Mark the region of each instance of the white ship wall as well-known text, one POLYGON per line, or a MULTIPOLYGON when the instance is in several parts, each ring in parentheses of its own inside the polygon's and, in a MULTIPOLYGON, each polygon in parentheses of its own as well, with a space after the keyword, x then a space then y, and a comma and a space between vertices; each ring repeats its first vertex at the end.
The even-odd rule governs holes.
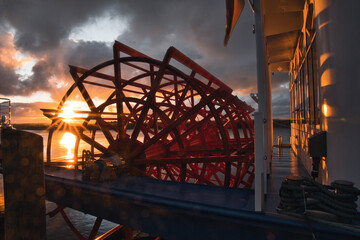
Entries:
POLYGON ((360 188, 360 32, 359 28, 360 18, 360 0, 348 0, 344 1, 336 0, 316 0, 315 5, 318 60, 318 66, 320 82, 320 101, 322 109, 321 128, 327 132, 327 158, 323 169, 324 183, 329 183, 334 180, 339 179, 349 180, 354 182, 356 187, 360 188))

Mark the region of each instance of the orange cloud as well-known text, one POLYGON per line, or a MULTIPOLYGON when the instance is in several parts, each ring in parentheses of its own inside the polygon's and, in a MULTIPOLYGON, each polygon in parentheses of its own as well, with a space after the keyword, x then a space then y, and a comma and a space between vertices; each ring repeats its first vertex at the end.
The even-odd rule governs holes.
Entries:
POLYGON ((0 61, 3 65, 7 67, 16 68, 21 67, 22 64, 22 60, 17 60, 16 56, 18 53, 15 46, 14 41, 14 37, 12 33, 7 32, 0 35, 0 44, 1 42, 0 49, 0 61))

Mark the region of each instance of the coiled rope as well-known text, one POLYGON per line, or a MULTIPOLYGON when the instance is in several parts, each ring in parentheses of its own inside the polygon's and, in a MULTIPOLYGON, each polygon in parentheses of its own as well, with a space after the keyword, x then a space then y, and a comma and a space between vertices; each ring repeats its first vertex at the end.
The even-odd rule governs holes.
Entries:
POLYGON ((360 219, 357 210, 357 206, 356 202, 360 194, 360 190, 352 185, 353 183, 346 181, 333 181, 330 186, 321 184, 309 178, 296 176, 289 176, 282 182, 279 194, 280 196, 280 203, 277 209, 278 212, 281 213, 296 217, 304 218, 307 222, 310 230, 314 239, 316 240, 309 220, 341 228, 355 232, 360 233, 360 228, 341 223, 333 222, 308 215, 308 210, 319 210, 337 216, 339 221, 349 223, 355 219, 360 219))
POLYGON ((306 210, 319 210, 336 215, 341 218, 350 220, 358 217, 357 206, 356 202, 360 194, 360 190, 354 187, 351 182, 343 181, 335 181, 329 186, 321 184, 309 178, 294 176, 289 176, 282 182, 279 194, 280 194, 280 203, 278 207, 279 211, 285 211, 297 213, 302 213, 306 210))

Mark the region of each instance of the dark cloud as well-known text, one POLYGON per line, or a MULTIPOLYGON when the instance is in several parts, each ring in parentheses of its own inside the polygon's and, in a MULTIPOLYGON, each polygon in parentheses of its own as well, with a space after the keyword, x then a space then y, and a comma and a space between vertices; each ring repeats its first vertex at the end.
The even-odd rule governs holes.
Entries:
POLYGON ((34 91, 43 90, 48 90, 50 87, 48 81, 51 76, 52 66, 49 66, 46 61, 38 61, 32 68, 32 74, 29 76, 22 76, 17 73, 17 69, 22 65, 22 62, 14 57, 17 53, 16 49, 13 42, 13 35, 10 33, 6 33, 0 32, 0 94, 7 95, 28 95, 34 91))
POLYGON ((66 59, 70 65, 80 66, 84 67, 91 68, 111 58, 113 53, 112 52, 112 48, 105 43, 103 42, 97 42, 93 41, 89 42, 80 41, 79 43, 75 45, 69 56, 67 58, 69 59, 66 59))
POLYGON ((49 71, 49 67, 46 62, 41 61, 36 63, 32 69, 32 75, 24 79, 20 79, 20 75, 15 72, 15 70, 8 67, 4 67, 4 65, 0 63, 0 94, 7 95, 29 95, 33 92, 41 90, 50 90, 50 85, 48 81, 51 75, 51 71, 49 71))
POLYGON ((276 118, 288 118, 290 115, 290 104, 289 93, 285 91, 282 93, 278 93, 272 94, 272 99, 273 113, 273 117, 276 118))
POLYGON ((272 93, 272 100, 273 112, 274 118, 288 118, 290 115, 290 101, 288 84, 289 82, 289 77, 288 73, 275 73, 271 75, 272 93))
POLYGON ((104 2, 96 1, 23 1, 0 1, 0 50, 2 55, 6 54, 4 58, 0 58, 0 94, 7 95, 29 95, 34 92, 41 90, 52 90, 55 83, 50 81, 55 77, 62 78, 67 75, 70 59, 77 64, 84 66, 97 63, 101 60, 105 59, 104 55, 109 53, 109 51, 104 51, 103 43, 92 43, 82 42, 74 46, 74 44, 69 44, 68 36, 73 28, 86 22, 102 14, 115 1, 104 2), (13 59, 18 50, 38 60, 32 68, 31 75, 27 76, 19 75, 16 71, 22 63, 13 59), (101 50, 97 51, 99 48, 96 46, 101 46, 101 50), (11 31, 15 34, 11 34, 7 32, 11 31), (81 60, 84 64, 79 64, 81 60))
POLYGON ((64 0, 60 1, 54 0, 17 0, 15 1, 1 1, 0 6, 0 17, 2 25, 7 24, 16 30, 15 39, 16 46, 21 50, 33 53, 42 53, 59 45, 62 39, 67 38, 73 27, 80 25, 84 23, 91 18, 101 15, 115 1, 106 1, 64 0))
POLYGON ((223 1, 214 0, 198 1, 194 2, 189 0, 179 1, 152 1, 151 4, 140 4, 135 1, 128 1, 118 5, 118 11, 122 14, 130 16, 129 27, 128 31, 119 36, 118 40, 130 45, 156 58, 161 58, 168 46, 174 46, 196 61, 203 66, 209 71, 230 85, 233 89, 244 88, 244 83, 242 80, 246 79, 245 85, 249 84, 253 85, 257 82, 255 77, 256 69, 255 46, 254 37, 252 33, 253 15, 248 5, 244 10, 229 43, 228 47, 223 47, 223 41, 225 29, 225 5, 223 1))
POLYGON ((271 75, 271 80, 273 91, 277 91, 279 90, 289 83, 290 78, 288 74, 289 73, 275 73, 271 75))
MULTIPOLYGON (((238 25, 227 48, 223 47, 223 41, 225 21, 225 3, 217 0, 206 0, 194 2, 189 0, 179 1, 172 0, 166 1, 155 0, 150 2, 138 1, 57 1, 53 0, 43 1, 31 1, 22 0, 18 1, 2 1, 0 15, 2 25, 8 25, 15 29, 15 35, 14 42, 17 49, 27 52, 36 57, 47 56, 48 65, 53 64, 63 70, 67 70, 59 61, 67 63, 89 67, 98 64, 100 60, 111 58, 111 50, 104 44, 93 42, 79 42, 76 47, 65 43, 72 29, 79 26, 100 16, 106 12, 114 16, 121 16, 128 19, 129 26, 125 32, 118 36, 118 40, 127 44, 156 58, 161 59, 168 47, 174 46, 198 62, 219 78, 225 78, 234 89, 241 88, 250 82, 249 77, 254 81, 255 59, 254 51, 255 45, 251 29, 253 16, 249 8, 245 10, 239 21, 238 25), (232 78, 228 76, 235 71, 237 76, 232 78), (58 47, 60 52, 56 51, 58 47)), ((51 70, 56 72, 56 68, 51 70)))
POLYGON ((29 79, 22 81, 22 82, 27 89, 31 89, 33 91, 44 90, 48 90, 50 89, 50 85, 48 81, 51 78, 52 74, 53 65, 49 65, 49 63, 45 61, 39 61, 33 66, 32 71, 33 74, 29 77, 29 79))
POLYGON ((18 88, 19 80, 18 81, 19 75, 15 73, 14 69, 10 69, 10 68, 0 63, 0 94, 2 94, 6 95, 15 93, 18 88))
MULTIPOLYGON (((64 84, 62 88, 53 87, 60 82, 73 82, 68 72, 68 64, 90 68, 112 57, 111 44, 103 42, 94 42, 80 41, 76 43, 68 39, 71 32, 88 22, 94 21, 105 14, 126 19, 127 27, 125 31, 118 29, 112 29, 118 33, 117 40, 126 44, 154 58, 162 59, 168 47, 174 46, 196 61, 232 88, 239 94, 247 97, 252 92, 256 92, 256 64, 255 39, 252 33, 253 15, 247 3, 227 47, 222 46, 225 30, 225 2, 217 0, 175 0, 129 1, 109 0, 105 1, 85 0, 74 1, 70 0, 19 0, 15 1, 0 1, 0 31, 4 32, 13 29, 14 35, 13 40, 14 48, 39 60, 32 69, 32 75, 22 80, 20 75, 15 72, 15 66, 10 66, 0 60, 0 93, 6 95, 27 95, 40 90, 50 91, 56 102, 69 86, 64 84)), ((273 90, 280 93, 285 90, 280 86, 284 81, 283 78, 273 81, 273 90)), ((0 49, 2 43, 0 38, 0 49)))

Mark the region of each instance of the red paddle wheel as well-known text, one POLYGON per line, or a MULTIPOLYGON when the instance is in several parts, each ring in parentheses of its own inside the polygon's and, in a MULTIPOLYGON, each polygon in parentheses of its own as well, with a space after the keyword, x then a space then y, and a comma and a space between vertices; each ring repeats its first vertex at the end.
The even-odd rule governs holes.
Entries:
POLYGON ((118 158, 122 169, 129 174, 144 175, 159 179, 222 186, 251 188, 254 177, 254 147, 253 124, 250 114, 253 110, 252 108, 232 94, 232 90, 218 79, 173 47, 169 48, 162 61, 151 58, 119 42, 114 43, 114 59, 98 65, 91 69, 70 66, 70 72, 74 82, 61 101, 56 110, 43 109, 44 115, 52 119, 47 148, 47 162, 52 162, 51 149, 53 134, 59 131, 70 131, 77 137, 74 148, 74 164, 78 164, 82 149, 89 149, 94 159, 109 152, 118 158), (71 103, 75 98, 77 102, 82 102, 83 108, 74 110, 71 121, 67 121, 65 115, 67 103, 71 103))

